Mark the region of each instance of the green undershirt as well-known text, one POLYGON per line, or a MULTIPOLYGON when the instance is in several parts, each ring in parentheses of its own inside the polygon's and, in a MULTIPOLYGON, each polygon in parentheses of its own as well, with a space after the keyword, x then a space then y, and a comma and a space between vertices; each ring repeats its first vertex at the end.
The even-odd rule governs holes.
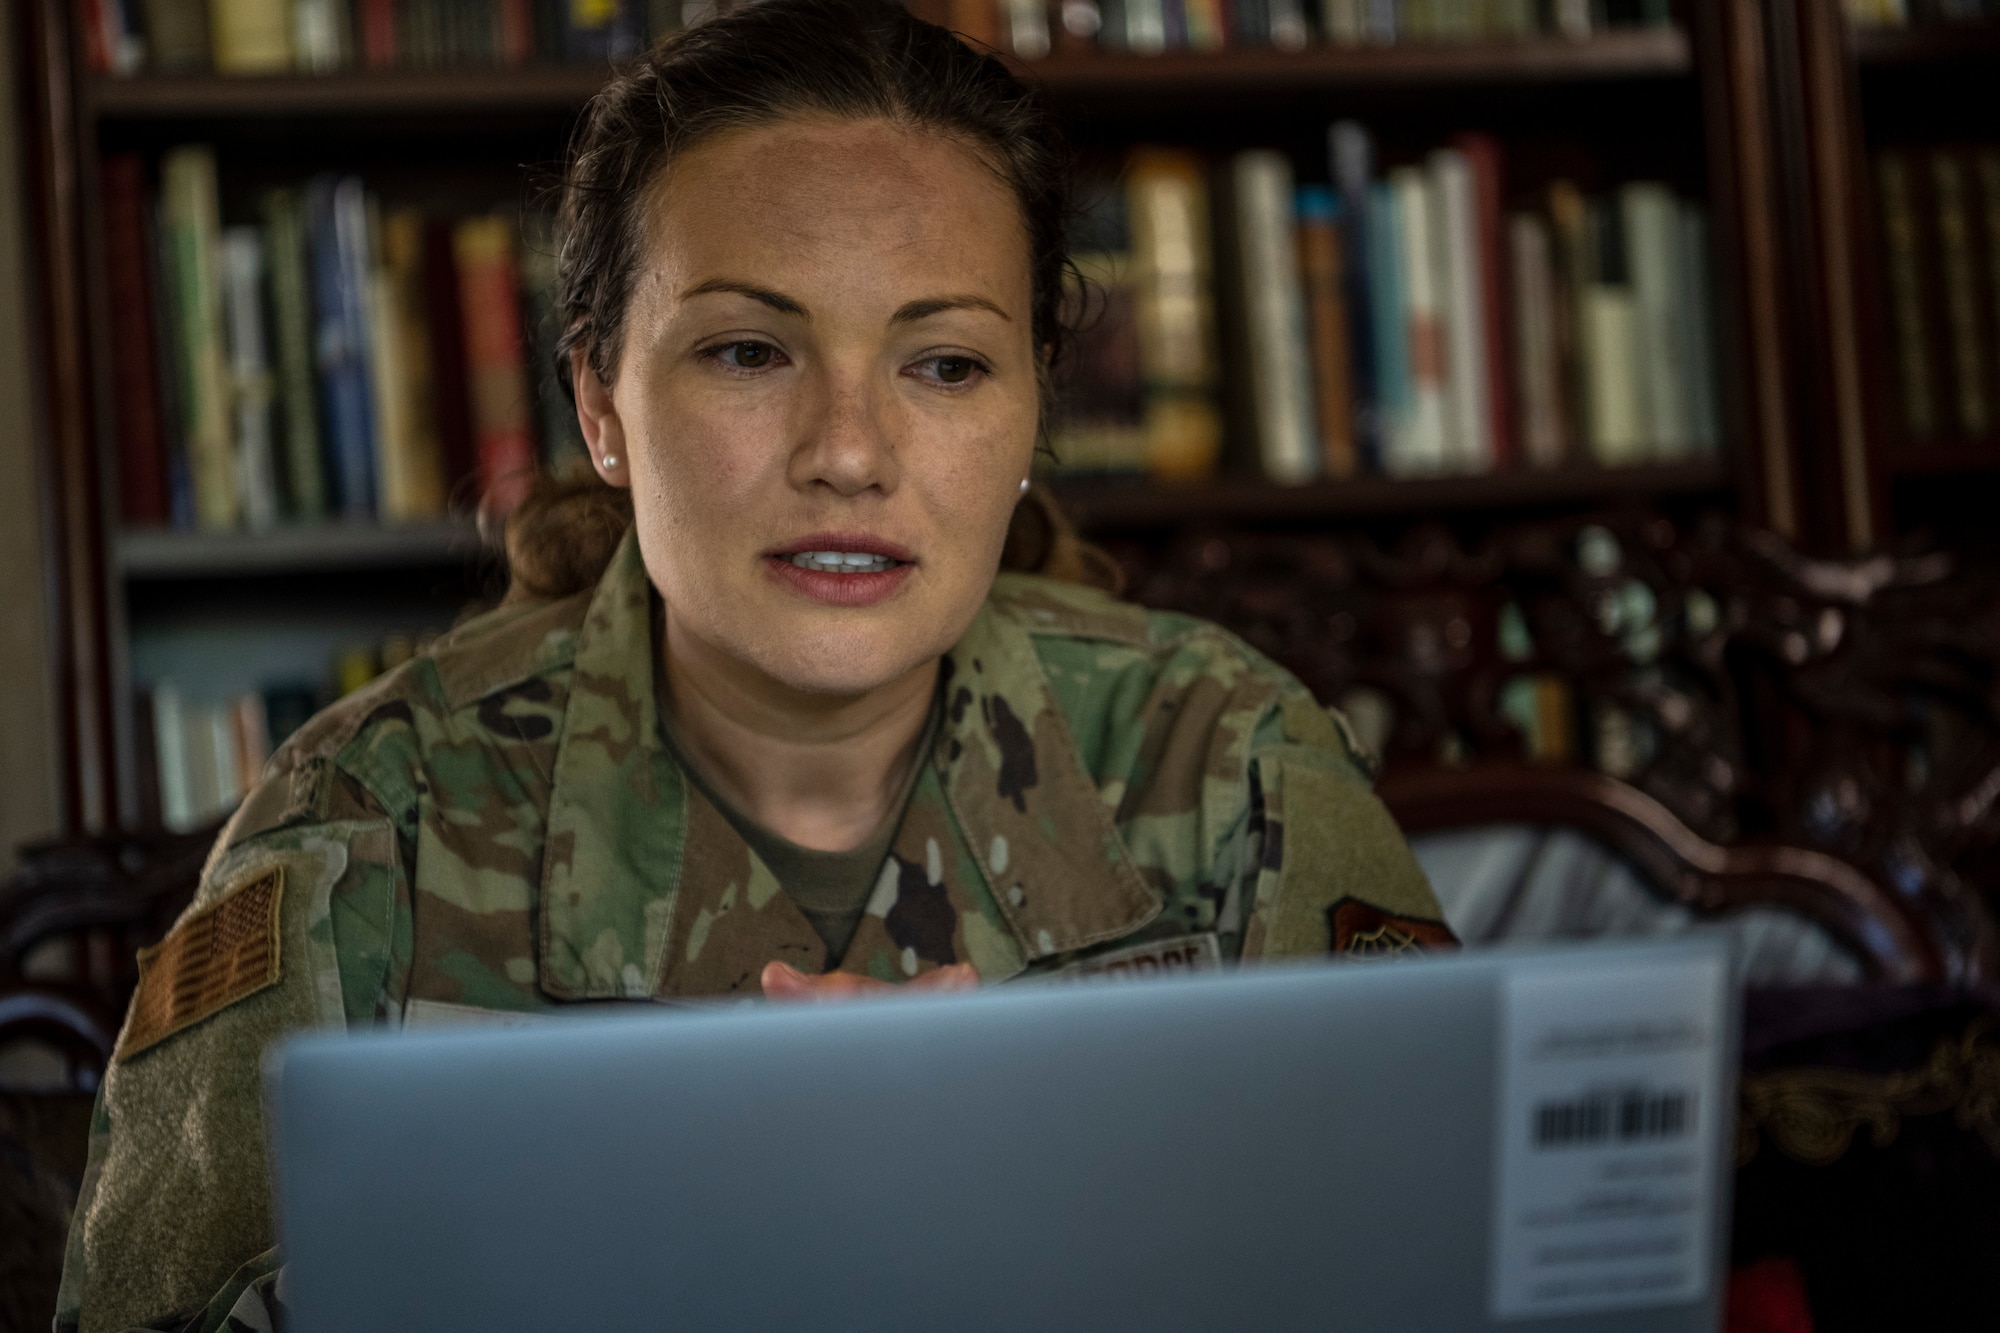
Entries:
POLYGON ((723 798, 695 765, 668 720, 670 715, 662 697, 660 712, 664 742, 691 781, 709 799, 768 868, 826 945, 828 970, 839 966, 857 930, 922 768, 921 757, 932 749, 941 712, 936 697, 908 774, 885 819, 861 846, 833 853, 803 847, 761 826, 723 798))

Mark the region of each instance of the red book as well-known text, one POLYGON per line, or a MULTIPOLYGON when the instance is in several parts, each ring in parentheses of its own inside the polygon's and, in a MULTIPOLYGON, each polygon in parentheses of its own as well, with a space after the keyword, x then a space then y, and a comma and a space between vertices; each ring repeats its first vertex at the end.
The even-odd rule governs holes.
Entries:
POLYGON ((533 55, 535 36, 535 19, 531 0, 498 0, 498 52, 501 65, 516 66, 528 63, 533 55))
POLYGON ((1483 335, 1496 468, 1512 467, 1519 459, 1518 433, 1512 400, 1510 322, 1507 317, 1506 264, 1503 227, 1502 148, 1498 140, 1488 134, 1470 133, 1458 136, 1453 145, 1467 158, 1474 183, 1480 283, 1484 318, 1483 335))
POLYGON ((114 317, 110 322, 121 513, 125 525, 164 525, 170 518, 165 441, 155 345, 154 284, 148 266, 152 250, 147 238, 144 166, 138 154, 107 155, 101 166, 107 290, 114 317))
POLYGON ((102 74, 111 70, 111 46, 107 38, 105 6, 117 0, 81 0, 78 17, 84 35, 87 68, 93 73, 102 74))
POLYGON ((360 0, 360 32, 363 63, 370 68, 386 68, 396 65, 399 57, 395 0, 360 0))
POLYGON ((459 283, 472 423, 481 489, 481 509, 504 516, 524 498, 538 476, 538 462, 530 419, 531 403, 525 365, 526 345, 520 307, 520 276, 514 228, 505 217, 491 216, 463 220, 455 230, 453 240, 459 283))

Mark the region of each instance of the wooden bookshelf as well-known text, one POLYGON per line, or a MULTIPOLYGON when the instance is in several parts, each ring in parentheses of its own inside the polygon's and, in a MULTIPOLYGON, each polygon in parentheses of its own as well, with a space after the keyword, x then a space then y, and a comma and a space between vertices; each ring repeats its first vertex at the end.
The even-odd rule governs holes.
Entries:
POLYGON ((1882 451, 1881 470, 1892 477, 1940 476, 2000 472, 2000 442, 1975 441, 1949 444, 1930 443, 1907 446, 1889 446, 1882 451))
POLYGON ((1851 29, 1851 47, 1858 64, 1866 68, 1960 63, 1988 59, 2000 54, 2000 22, 1986 21, 1940 22, 1899 28, 1881 27, 1858 27, 1851 29))
POLYGON ((1295 522, 1582 506, 1674 497, 1720 496, 1729 490, 1733 478, 1727 465, 1716 458, 1612 468, 1585 466, 1421 478, 1370 477, 1287 486, 1257 480, 1225 480, 1175 485, 1111 479, 1078 479, 1055 482, 1055 493, 1081 529, 1090 532, 1175 526, 1205 519, 1295 522))
POLYGON ((282 528, 260 533, 210 533, 167 530, 128 530, 115 537, 113 566, 127 582, 279 576, 288 574, 462 567, 489 553, 475 524, 468 520, 408 524, 330 524, 282 528))
MULTIPOLYGON (((1157 91, 1209 95, 1315 88, 1473 86, 1685 77, 1693 71, 1689 39, 1679 28, 1616 30, 1582 41, 1540 38, 1507 43, 1435 43, 1356 48, 1316 47, 1296 52, 1252 48, 1206 53, 1180 51, 1151 56, 1104 54, 1013 62, 1059 98, 1157 91)), ((560 112, 578 109, 610 74, 601 66, 533 65, 515 68, 361 71, 321 76, 145 76, 93 79, 89 85, 88 111, 101 121, 141 121, 431 113, 560 112)))

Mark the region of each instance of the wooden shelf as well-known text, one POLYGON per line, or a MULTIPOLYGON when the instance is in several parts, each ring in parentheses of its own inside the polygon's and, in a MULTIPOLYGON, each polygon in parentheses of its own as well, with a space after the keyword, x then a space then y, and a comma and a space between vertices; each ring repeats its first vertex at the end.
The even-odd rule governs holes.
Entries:
POLYGON ((1415 516, 1444 512, 1497 511, 1724 493, 1733 481, 1728 466, 1718 458, 1612 468, 1590 466, 1543 470, 1521 470, 1481 475, 1396 479, 1376 477, 1288 486, 1259 481, 1227 480, 1179 484, 1116 480, 1068 480, 1055 483, 1056 495, 1081 529, 1092 532, 1171 526, 1204 519, 1295 521, 1319 519, 1415 516))
POLYGON ((2000 54, 2000 21, 1972 21, 1964 22, 1938 22, 1906 27, 1860 27, 1852 29, 1852 47, 1858 63, 1864 68, 1953 63, 1990 59, 2000 54))
MULTIPOLYGON (((1316 47, 1297 52, 1247 48, 1216 53, 1170 52, 1155 56, 1103 54, 1014 63, 1060 99, 1166 90, 1190 96, 1311 88, 1509 84, 1680 76, 1692 70, 1687 34, 1670 27, 1611 31, 1585 41, 1539 38, 1503 43, 1414 43, 1381 47, 1316 47)), ((100 120, 156 120, 368 115, 413 112, 473 115, 509 111, 569 111, 580 107, 609 75, 602 65, 547 65, 510 68, 360 71, 322 76, 143 76, 92 80, 87 107, 100 120)))
POLYGON ((486 549, 472 521, 453 521, 398 525, 330 524, 280 529, 261 533, 208 533, 171 530, 128 530, 117 535, 114 545, 115 567, 128 582, 257 577, 309 573, 461 567, 476 561, 486 549))

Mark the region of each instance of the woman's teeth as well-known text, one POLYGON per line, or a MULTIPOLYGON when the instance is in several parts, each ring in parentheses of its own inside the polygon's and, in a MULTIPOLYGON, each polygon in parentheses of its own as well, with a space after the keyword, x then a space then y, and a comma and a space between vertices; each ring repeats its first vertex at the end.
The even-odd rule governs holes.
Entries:
POLYGON ((846 552, 799 552, 786 557, 792 564, 804 569, 837 573, 868 573, 885 572, 899 564, 895 560, 877 555, 846 552))

